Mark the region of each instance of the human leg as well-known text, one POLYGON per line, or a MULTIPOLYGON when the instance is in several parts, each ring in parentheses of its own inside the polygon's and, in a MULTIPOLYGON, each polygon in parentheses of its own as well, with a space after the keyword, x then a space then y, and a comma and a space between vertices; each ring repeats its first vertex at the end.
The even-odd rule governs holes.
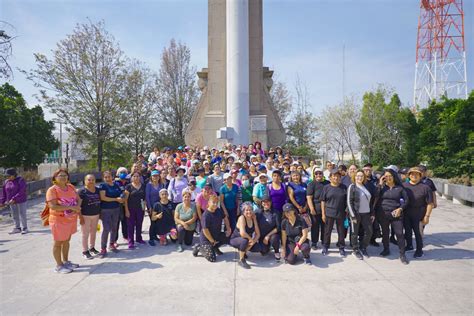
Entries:
POLYGON ((330 217, 326 217, 325 229, 324 240, 324 246, 327 250, 330 247, 331 237, 333 226, 334 226, 335 218, 330 217))

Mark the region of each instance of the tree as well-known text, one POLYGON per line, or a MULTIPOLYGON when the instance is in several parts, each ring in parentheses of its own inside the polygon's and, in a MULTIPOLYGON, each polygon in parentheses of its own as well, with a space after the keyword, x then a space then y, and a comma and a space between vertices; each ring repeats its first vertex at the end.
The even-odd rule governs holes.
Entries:
POLYGON ((288 136, 287 145, 292 153, 303 152, 312 155, 316 155, 316 142, 318 129, 317 126, 317 118, 309 110, 310 106, 309 99, 309 94, 306 85, 297 77, 295 85, 295 92, 296 94, 294 103, 296 108, 288 122, 287 133, 288 136))
POLYGON ((197 104, 199 96, 195 78, 196 69, 190 65, 191 57, 190 49, 184 44, 178 43, 172 38, 168 47, 164 48, 161 58, 161 67, 156 82, 156 93, 154 99, 156 105, 157 119, 163 132, 159 137, 172 140, 176 144, 184 144, 184 138, 186 130, 197 104))
POLYGON ((37 69, 33 70, 28 74, 28 78, 34 81, 37 86, 42 88, 41 97, 47 107, 62 120, 64 120, 77 142, 84 143, 88 152, 96 157, 97 167, 101 171, 104 157, 104 144, 115 137, 117 131, 121 108, 120 92, 122 88, 124 76, 123 72, 124 60, 123 54, 113 36, 107 32, 103 22, 95 23, 90 22, 86 24, 78 24, 70 35, 58 43, 56 49, 52 51, 52 60, 42 54, 35 54, 37 69))
POLYGON ((135 156, 145 151, 150 146, 153 139, 153 110, 154 106, 153 101, 153 79, 151 71, 137 60, 132 60, 127 68, 125 76, 125 81, 122 98, 123 105, 122 120, 123 124, 121 129, 128 145, 134 150, 135 156))
POLYGON ((288 128, 288 119, 290 115, 292 108, 291 95, 286 86, 285 83, 274 79, 274 82, 270 91, 270 95, 272 103, 276 110, 284 128, 288 128))
POLYGON ((4 21, 0 21, 0 78, 9 79, 13 73, 10 65, 8 60, 12 55, 12 42, 15 37, 10 34, 11 33, 5 29, 13 29, 12 25, 4 21))
POLYGON ((30 109, 26 105, 26 103, 21 94, 12 86, 6 83, 0 87, 0 144, 0 166, 5 167, 18 167, 31 168, 42 162, 47 154, 51 152, 58 147, 58 143, 51 132, 54 130, 54 123, 45 121, 43 112, 41 106, 36 106, 30 109))

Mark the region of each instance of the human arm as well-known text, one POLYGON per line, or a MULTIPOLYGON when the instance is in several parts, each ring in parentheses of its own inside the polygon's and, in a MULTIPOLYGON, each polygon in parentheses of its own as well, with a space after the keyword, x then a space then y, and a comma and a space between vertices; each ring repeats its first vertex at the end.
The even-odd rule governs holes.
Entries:
POLYGON ((100 200, 106 202, 115 202, 124 203, 124 199, 120 197, 115 198, 111 197, 107 197, 106 194, 105 190, 100 190, 100 200))
POLYGON ((151 210, 152 206, 151 203, 151 199, 152 185, 149 183, 147 183, 145 190, 145 196, 146 206, 147 210, 151 210))
POLYGON ((321 201, 321 205, 322 219, 323 222, 326 223, 326 206, 324 201, 321 201))
POLYGON ((282 230, 281 233, 281 242, 282 246, 281 251, 282 257, 285 258, 286 256, 286 247, 287 239, 287 235, 285 230, 282 230))
POLYGON ((429 223, 429 219, 431 215, 433 207, 434 207, 433 203, 429 203, 426 208, 426 212, 424 217, 421 224, 426 225, 429 223))
POLYGON ((128 190, 125 190, 124 193, 125 197, 124 195, 124 203, 125 215, 128 219, 130 216, 130 212, 128 206, 128 199, 130 194, 128 190))
POLYGON ((17 203, 18 198, 19 199, 21 194, 25 194, 27 185, 25 180, 24 179, 20 177, 20 178, 18 181, 18 192, 13 196, 12 197, 9 202, 11 204, 17 203))
POLYGON ((226 237, 230 237, 230 236, 232 232, 230 224, 228 217, 229 216, 225 216, 224 218, 224 222, 226 229, 226 237))
POLYGON ((209 230, 208 228, 204 228, 203 227, 202 232, 208 241, 213 245, 214 245, 218 242, 212 237, 212 235, 209 230))

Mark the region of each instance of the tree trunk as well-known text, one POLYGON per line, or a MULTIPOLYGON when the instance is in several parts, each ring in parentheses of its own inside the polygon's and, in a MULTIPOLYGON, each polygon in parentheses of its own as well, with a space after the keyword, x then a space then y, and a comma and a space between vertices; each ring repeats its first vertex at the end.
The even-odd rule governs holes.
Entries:
POLYGON ((99 172, 103 171, 102 170, 103 152, 103 141, 99 138, 97 145, 97 167, 99 172))

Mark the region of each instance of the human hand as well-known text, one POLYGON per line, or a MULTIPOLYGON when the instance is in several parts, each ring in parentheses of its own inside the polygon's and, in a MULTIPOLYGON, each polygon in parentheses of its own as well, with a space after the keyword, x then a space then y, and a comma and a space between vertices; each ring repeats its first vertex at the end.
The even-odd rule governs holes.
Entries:
POLYGON ((265 236, 263 240, 263 243, 266 245, 268 245, 269 241, 270 238, 267 236, 265 236))
POLYGON ((425 216, 422 221, 421 221, 423 225, 427 225, 429 222, 429 216, 425 216))
POLYGON ((130 212, 127 210, 125 210, 125 214, 126 218, 130 218, 130 212))
POLYGON ((116 201, 120 203, 124 203, 124 199, 120 197, 119 197, 115 199, 117 200, 116 201))
POLYGON ((189 230, 189 225, 186 223, 184 221, 182 226, 187 230, 189 230))
POLYGON ((157 216, 158 219, 162 219, 163 215, 163 213, 159 213, 157 216))
POLYGON ((370 219, 372 223, 374 222, 375 218, 375 216, 370 216, 370 219))
POLYGON ((315 210, 311 210, 310 213, 311 215, 316 216, 317 215, 315 210))
POLYGON ((356 226, 357 222, 357 218, 353 218, 355 219, 352 219, 353 224, 355 224, 356 226))
POLYGON ((226 230, 226 237, 230 237, 231 233, 231 229, 229 228, 227 229, 226 230))
POLYGON ((326 216, 324 215, 322 215, 322 220, 325 224, 326 222, 326 216))
POLYGON ((298 246, 295 246, 294 251, 293 251, 295 256, 297 256, 298 255, 300 250, 298 246))

